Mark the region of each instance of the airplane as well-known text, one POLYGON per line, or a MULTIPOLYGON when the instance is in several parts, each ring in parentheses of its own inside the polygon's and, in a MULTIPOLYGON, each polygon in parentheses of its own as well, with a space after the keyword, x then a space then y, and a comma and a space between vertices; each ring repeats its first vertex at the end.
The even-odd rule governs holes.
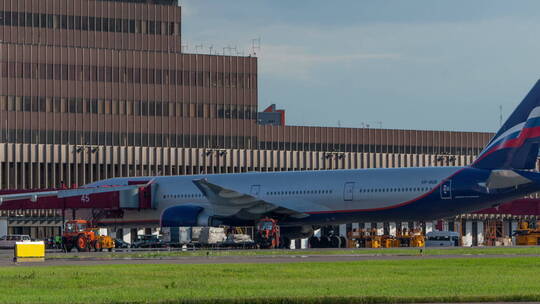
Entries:
POLYGON ((162 227, 241 225, 253 225, 258 219, 267 218, 278 220, 282 235, 291 239, 310 236, 316 227, 357 222, 412 221, 433 220, 471 212, 498 205, 540 190, 540 173, 534 171, 539 151, 540 135, 540 82, 539 80, 472 164, 462 167, 430 167, 277 172, 258 172, 227 174, 208 174, 184 176, 122 177, 97 181, 77 189, 4 195, 0 196, 0 203, 7 200, 29 199, 35 202, 39 197, 55 196, 60 198, 78 196, 87 197, 97 193, 119 192, 121 200, 133 200, 142 188, 151 189, 153 209, 142 212, 133 211, 124 215, 136 219, 159 219, 162 227))

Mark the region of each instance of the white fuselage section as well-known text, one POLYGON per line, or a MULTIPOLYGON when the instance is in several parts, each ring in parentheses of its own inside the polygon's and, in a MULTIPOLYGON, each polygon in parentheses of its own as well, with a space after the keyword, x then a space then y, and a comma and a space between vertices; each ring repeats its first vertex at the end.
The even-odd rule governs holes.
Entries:
POLYGON ((225 174, 204 175, 117 178, 100 181, 87 186, 118 185, 127 185, 128 181, 147 181, 152 180, 157 186, 153 195, 157 205, 157 210, 131 211, 125 212, 125 219, 130 221, 159 219, 161 212, 168 207, 185 204, 197 204, 202 205, 211 210, 212 206, 193 181, 205 178, 210 182, 235 191, 251 195, 267 202, 306 213, 315 213, 329 211, 345 211, 349 210, 362 211, 368 211, 389 208, 415 199, 430 192, 445 179, 457 172, 461 167, 429 167, 423 168, 370 169, 348 170, 277 172, 225 174))

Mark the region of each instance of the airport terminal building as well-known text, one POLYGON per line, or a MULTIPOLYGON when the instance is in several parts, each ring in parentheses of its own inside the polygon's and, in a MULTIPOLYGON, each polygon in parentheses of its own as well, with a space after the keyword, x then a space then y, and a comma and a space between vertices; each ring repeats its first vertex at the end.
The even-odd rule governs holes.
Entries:
MULTIPOLYGON (((79 186, 93 181, 117 176, 178 175, 259 171, 316 170, 358 168, 465 165, 471 162, 491 137, 490 133, 292 126, 259 118, 258 98, 257 58, 253 56, 236 56, 209 54, 184 53, 181 42, 181 8, 176 0, 0 0, 0 189, 40 189, 79 186)), ((27 233, 39 238, 57 233, 63 218, 59 209, 0 211, 7 221, 10 232, 27 233)), ((127 226, 119 224, 115 229, 133 230, 156 227, 127 226)))

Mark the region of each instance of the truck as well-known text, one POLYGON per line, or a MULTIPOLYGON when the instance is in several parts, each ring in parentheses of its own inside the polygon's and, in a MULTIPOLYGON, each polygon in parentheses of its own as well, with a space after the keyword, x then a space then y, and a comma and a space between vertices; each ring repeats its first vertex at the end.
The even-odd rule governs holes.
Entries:
POLYGON ((256 225, 255 241, 260 248, 267 249, 272 249, 279 248, 280 244, 280 228, 278 225, 276 220, 269 218, 260 219, 256 225))
POLYGON ((66 221, 64 231, 62 235, 62 243, 65 251, 70 252, 74 247, 80 252, 93 250, 96 251, 101 251, 104 249, 111 251, 115 246, 114 240, 111 237, 99 235, 98 228, 93 226, 91 222, 86 220, 77 219, 75 220, 66 221))

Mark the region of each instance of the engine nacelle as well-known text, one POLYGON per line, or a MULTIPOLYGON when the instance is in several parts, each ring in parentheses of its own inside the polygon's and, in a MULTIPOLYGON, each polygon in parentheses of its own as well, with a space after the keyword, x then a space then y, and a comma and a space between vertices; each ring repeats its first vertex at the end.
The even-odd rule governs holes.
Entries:
POLYGON ((221 223, 221 221, 217 220, 207 213, 204 207, 199 206, 195 205, 181 205, 170 207, 164 210, 161 215, 161 227, 181 227, 204 226, 219 226, 221 223))

